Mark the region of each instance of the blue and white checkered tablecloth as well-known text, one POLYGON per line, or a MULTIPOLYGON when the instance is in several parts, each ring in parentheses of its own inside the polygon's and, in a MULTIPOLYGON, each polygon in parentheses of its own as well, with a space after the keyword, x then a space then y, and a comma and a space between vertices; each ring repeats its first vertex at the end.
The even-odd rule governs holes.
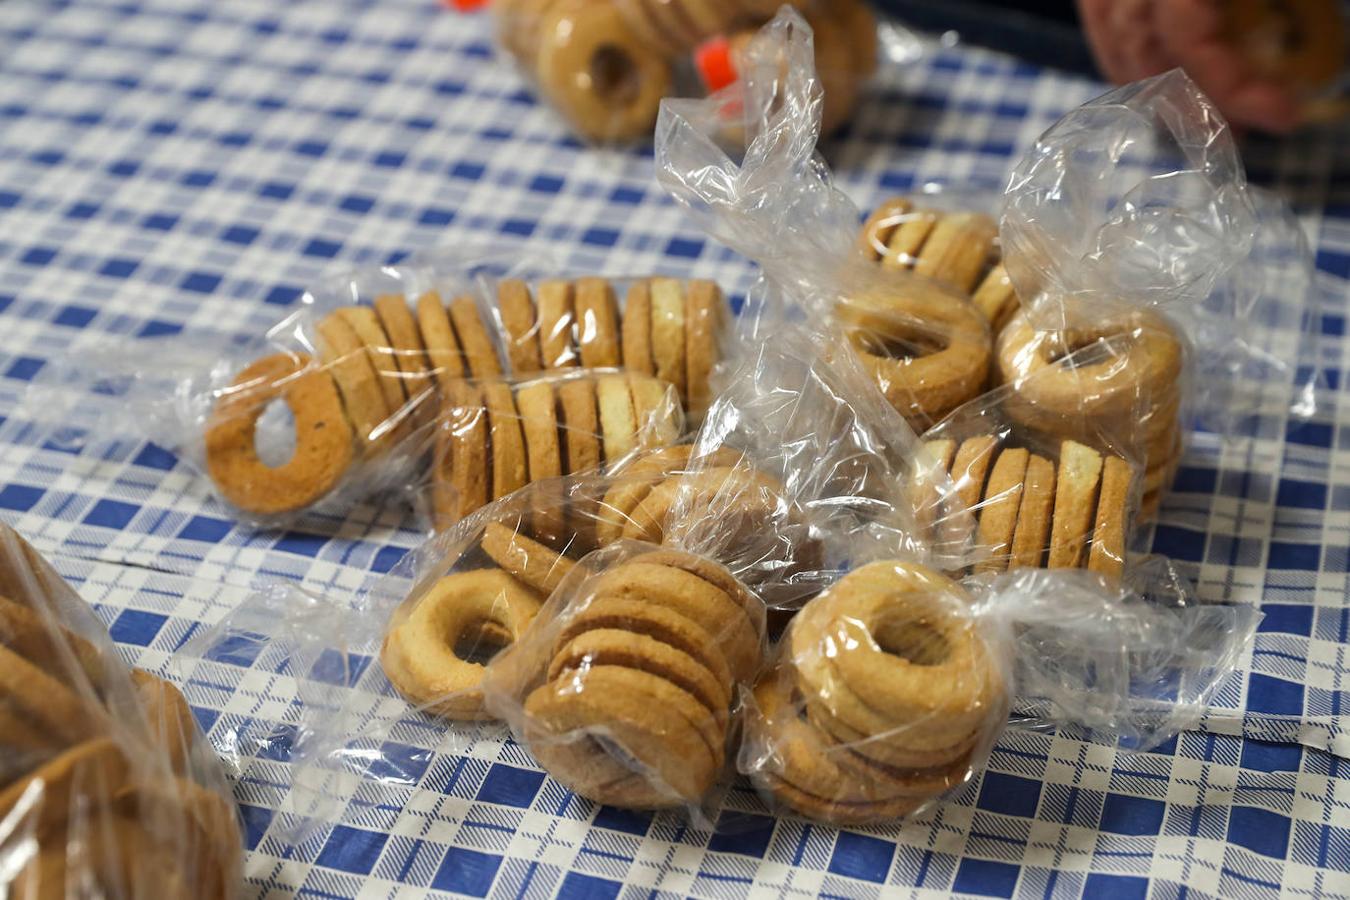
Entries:
MULTIPOLYGON (((351 594, 418 540, 403 509, 371 505, 282 534, 237 530, 184 463, 157 446, 125 441, 93 453, 69 453, 15 411, 27 385, 67 349, 102 336, 157 339, 202 327, 259 334, 323 274, 354 264, 381 264, 422 248, 522 240, 621 274, 657 271, 714 278, 742 290, 754 276, 747 263, 705 239, 653 183, 650 154, 588 151, 569 138, 492 51, 484 20, 447 13, 429 0, 320 2, 0 1, 0 513, 52 557, 98 609, 128 659, 154 669, 268 578, 294 579, 335 596, 351 594)), ((1157 548, 1181 560, 1206 599, 1260 602, 1266 615, 1254 648, 1201 727, 1150 753, 1131 755, 1061 735, 1007 733, 985 772, 935 811, 905 825, 841 831, 770 817, 742 785, 725 799, 728 833, 702 833, 678 821, 597 808, 560 790, 512 743, 488 739, 456 753, 425 728, 398 727, 383 744, 382 785, 357 785, 330 826, 289 846, 290 739, 298 714, 290 672, 264 645, 222 647, 197 669, 192 699, 213 741, 241 749, 231 762, 247 829, 250 896, 565 896, 927 895, 1144 897, 1350 897, 1350 411, 1342 416, 1341 379, 1350 356, 1344 303, 1350 270, 1350 171, 1341 132, 1246 146, 1250 176, 1289 195, 1315 243, 1321 280, 1314 317, 1322 340, 1305 346, 1302 364, 1322 363, 1328 384, 1310 421, 1264 417, 1248 441, 1193 450, 1157 534, 1157 548)), ((1103 88, 970 47, 938 48, 875 92, 848 135, 825 147, 844 187, 864 206, 932 178, 998 184, 1016 152, 1065 111, 1103 88)), ((377 666, 343 673, 373 703, 383 696, 377 666)))

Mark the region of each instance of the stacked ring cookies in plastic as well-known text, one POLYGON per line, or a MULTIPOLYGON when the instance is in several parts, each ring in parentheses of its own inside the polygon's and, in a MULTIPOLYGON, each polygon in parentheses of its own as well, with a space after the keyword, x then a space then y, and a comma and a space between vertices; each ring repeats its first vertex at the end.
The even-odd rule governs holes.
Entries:
POLYGON ((456 382, 448 391, 438 425, 432 479, 432 500, 437 523, 452 523, 488 503, 535 481, 584 472, 618 462, 635 451, 672 445, 684 429, 679 399, 665 382, 647 375, 580 370, 572 373, 539 376, 514 383, 500 380, 456 382))
POLYGON ((746 716, 746 737, 739 761, 755 785, 797 812, 834 824, 857 824, 904 817, 964 781, 980 762, 1006 720, 1007 687, 999 656, 984 640, 966 594, 958 584, 921 565, 880 560, 849 573, 799 611, 782 643, 780 664, 757 683, 746 716))
MULTIPOLYGON (((650 137, 662 98, 677 93, 677 68, 709 40, 737 36, 746 29, 757 28, 773 16, 779 4, 748 0, 508 0, 495 5, 499 38, 547 99, 583 137, 598 142, 626 142, 650 137)), ((817 30, 817 51, 827 96, 827 120, 834 128, 851 114, 861 85, 875 70, 877 55, 876 21, 861 1, 798 0, 817 30)), ((705 77, 714 73, 705 66, 705 77)))
POLYGON ((621 560, 572 585, 568 603, 520 655, 537 658, 543 665, 528 678, 521 708, 524 738, 534 756, 557 779, 582 797, 631 808, 657 808, 695 804, 708 792, 723 770, 736 686, 752 677, 762 659, 763 607, 723 566, 686 552, 636 547, 621 560), (596 733, 604 733, 623 750, 619 757, 597 743, 596 733))
MULTIPOLYGON (((448 514, 453 519, 531 478, 575 472, 619 456, 641 430, 642 418, 661 406, 663 413, 643 442, 670 443, 683 427, 682 408, 697 420, 711 399, 710 377, 721 358, 729 313, 726 298, 714 282, 665 278, 629 279, 622 304, 612 280, 594 277, 545 280, 532 287, 518 278, 486 283, 481 294, 412 289, 428 276, 412 265, 407 272, 367 276, 382 286, 395 279, 402 293, 375 289, 371 303, 339 306, 321 314, 309 307, 279 325, 269 339, 276 351, 249 364, 227 381, 201 391, 204 467, 222 497, 250 518, 269 523, 309 508, 347 487, 359 491, 424 483, 429 449, 445 449, 445 410, 483 407, 509 418, 516 403, 528 404, 521 421, 542 419, 550 389, 540 385, 507 387, 496 380, 556 370, 623 369, 633 377, 592 377, 586 384, 558 381, 554 406, 562 429, 578 441, 573 459, 540 464, 544 476, 511 475, 525 460, 506 459, 496 478, 484 451, 472 456, 478 470, 465 478, 495 480, 481 499, 448 514), (290 413, 284 437, 265 418, 279 401, 290 413), (586 454, 586 434, 605 438, 604 453, 586 454), (675 402, 666 405, 659 379, 675 387, 675 402)), ((367 283, 356 277, 337 293, 350 298, 367 293, 367 283)), ((451 473, 442 454, 431 471, 433 479, 451 473)), ((471 442, 479 430, 468 426, 462 435, 471 442)), ((516 446, 506 435, 496 447, 516 446)))
POLYGON ((186 700, 171 683, 122 663, 97 618, 64 581, 15 533, 0 525, 0 855, 7 863, 0 871, 0 890, 13 897, 148 896, 171 898, 233 898, 243 861, 240 828, 219 764, 201 736, 186 700))

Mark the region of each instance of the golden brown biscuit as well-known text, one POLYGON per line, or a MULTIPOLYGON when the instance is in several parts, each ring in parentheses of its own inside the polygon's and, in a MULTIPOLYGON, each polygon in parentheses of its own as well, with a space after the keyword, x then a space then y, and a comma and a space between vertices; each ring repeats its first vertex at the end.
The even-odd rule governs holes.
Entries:
POLYGON ((558 436, 558 422, 553 385, 546 379, 518 386, 515 397, 516 403, 521 419, 526 449, 528 476, 530 482, 556 477, 562 474, 562 459, 558 436))
POLYGON ((502 375, 501 364, 495 347, 473 299, 468 296, 460 296, 451 302, 449 308, 450 316, 470 374, 474 378, 489 378, 502 375))
POLYGON ((511 389, 506 383, 491 380, 482 385, 483 396, 488 411, 492 462, 492 499, 499 499, 524 486, 527 482, 527 461, 520 416, 516 408, 511 389))
POLYGON ((603 443, 603 453, 606 463, 612 463, 621 459, 635 449, 637 427, 631 393, 626 375, 598 375, 595 380, 598 415, 603 443))
POLYGON ((409 434, 407 397, 402 376, 390 341, 384 330, 374 309, 362 306, 340 308, 336 314, 342 317, 362 341, 375 369, 389 415, 389 426, 393 432, 393 440, 397 442, 409 434))
POLYGON ((17 719, 26 720, 49 738, 53 746, 69 745, 93 737, 107 728, 106 720, 91 699, 87 701, 59 680, 4 645, 0 645, 0 706, 17 719))
POLYGON ((972 298, 972 302, 990 324, 992 331, 995 335, 999 334, 1020 306, 1020 301, 1004 266, 1000 263, 993 268, 980 283, 972 298))
POLYGON ((437 406, 433 382, 427 363, 427 354, 417 323, 409 309, 407 301, 402 295, 384 294, 376 297, 374 301, 375 311, 394 349, 395 361, 403 377, 405 392, 414 410, 414 419, 419 426, 427 423, 435 414, 437 406))
POLYGON ((197 736, 196 721, 185 698, 175 685, 148 672, 133 667, 131 678, 149 730, 148 736, 156 748, 166 756, 174 773, 182 775, 189 772, 191 747, 197 736))
POLYGON ((924 447, 934 458, 943 470, 951 472, 957 444, 953 439, 933 439, 924 442, 924 447))
POLYGON ((892 233, 882 262, 883 268, 913 268, 917 261, 919 253, 935 227, 939 218, 939 214, 931 210, 916 208, 905 214, 892 233))
POLYGON ((661 100, 670 93, 673 75, 669 57, 647 52, 629 28, 621 13, 609 3, 569 6, 550 12, 543 29, 536 70, 541 91, 579 132, 590 140, 623 142, 652 135, 661 100), (585 73, 588 77, 578 78, 577 73, 585 73))
POLYGON ((983 495, 986 479, 997 449, 998 439, 992 435, 984 435, 964 440, 956 451, 951 470, 952 478, 958 499, 967 510, 976 511, 983 495))
POLYGON ((728 685, 728 691, 733 683, 733 675, 725 656, 715 644, 713 637, 704 625, 673 609, 643 601, 600 595, 596 595, 571 610, 554 641, 555 652, 579 635, 595 629, 617 629, 648 636, 676 648, 696 660, 710 671, 719 682, 728 685))
POLYGON ((447 513, 451 520, 457 520, 484 506, 490 499, 489 463, 490 459, 488 444, 489 422, 481 388, 473 383, 465 381, 456 384, 451 390, 449 415, 439 424, 439 434, 447 436, 450 459, 453 503, 447 513))
POLYGON ((1124 565, 1127 512, 1133 472, 1128 463, 1116 456, 1108 456, 1104 463, 1091 546, 1087 568, 1117 580, 1123 572, 1124 565))
POLYGON ((486 666, 480 657, 489 657, 504 648, 483 632, 482 623, 494 624, 493 638, 504 634, 513 641, 518 640, 540 609, 540 597, 502 570, 489 569, 452 574, 439 580, 415 602, 410 611, 384 637, 380 659, 387 677, 405 698, 431 714, 453 719, 487 719, 481 688, 486 666))
POLYGON ((849 341, 865 369, 873 376, 892 406, 917 429, 923 429, 983 391, 989 372, 991 345, 987 324, 974 306, 936 288, 915 284, 905 291, 887 295, 845 299, 836 309, 849 341))
POLYGON ((243 510, 261 515, 289 512, 306 507, 332 491, 355 459, 352 435, 335 382, 328 371, 314 367, 309 356, 282 353, 262 358, 243 370, 213 408, 205 434, 205 453, 208 474, 223 498, 243 510), (290 458, 279 466, 268 465, 259 458, 255 442, 257 422, 272 400, 280 396, 291 412, 296 443, 290 458))
POLYGON ((568 672, 595 666, 614 666, 647 672, 668 681, 696 697, 714 716, 720 726, 726 722, 731 696, 731 684, 720 683, 705 666, 684 652, 648 636, 618 629, 596 629, 581 634, 559 650, 549 665, 547 679, 551 682, 568 677, 568 672))
POLYGON ((1049 543, 1051 523, 1056 491, 1056 476, 1054 464, 1043 457, 1032 455, 1028 460, 1022 499, 1007 568, 1039 568, 1049 543))
POLYGON ((563 440, 565 451, 567 474, 573 474, 589 471, 598 467, 601 462, 601 450, 598 435, 599 427, 594 383, 590 378, 568 379, 556 387, 562 414, 563 440))
POLYGON ((646 448, 657 448, 669 446, 677 440, 682 430, 682 421, 678 398, 665 383, 657 379, 637 374, 628 374, 627 380, 631 396, 635 421, 640 445, 646 448))
POLYGON ((538 333, 533 300, 525 283, 518 279, 506 279, 499 284, 497 297, 499 310, 506 337, 506 347, 511 370, 516 374, 526 374, 539 371, 542 367, 538 333))
POLYGON ((684 293, 680 282, 669 278, 657 278, 652 280, 650 288, 652 313, 651 339, 657 376, 674 386, 681 398, 682 403, 687 403, 687 391, 685 319, 685 304, 684 293))
POLYGON ((443 397, 454 381, 464 377, 466 371, 464 359, 447 312, 439 295, 435 291, 424 293, 417 301, 417 317, 421 336, 426 347, 429 364, 443 397))
MULTIPOLYGON (((561 782, 577 792, 593 790, 592 783, 599 762, 587 760, 578 768, 565 767, 576 758, 554 756, 554 747, 585 741, 593 757, 611 756, 606 747, 593 739, 596 734, 603 733, 630 772, 638 766, 652 784, 651 797, 641 806, 675 806, 697 801, 710 789, 723 760, 721 731, 711 713, 691 694, 652 674, 615 666, 596 666, 585 673, 584 689, 577 690, 563 678, 560 688, 548 683, 532 692, 525 700, 525 740, 534 756, 561 782)), ((600 793, 591 799, 607 803, 609 798, 600 793)))
POLYGON ((717 342, 726 302, 719 287, 711 281, 695 280, 687 284, 685 320, 686 344, 685 353, 688 405, 690 417, 698 421, 703 417, 712 399, 709 379, 718 359, 717 342))
POLYGON ((622 352, 625 368, 631 372, 646 375, 654 375, 656 370, 652 354, 651 335, 651 307, 650 284, 646 281, 637 281, 632 284, 627 294, 621 329, 622 337, 622 352))
POLYGON ((522 582, 547 597, 553 593, 559 582, 571 572, 575 564, 568 558, 510 528, 495 522, 486 524, 481 543, 482 549, 491 559, 522 582))
POLYGON ((338 387, 346 414, 363 446, 366 454, 374 456, 388 452, 394 433, 387 423, 390 415, 377 374, 361 340, 341 316, 331 313, 317 323, 318 345, 321 362, 338 387))
POLYGON ((907 197, 897 197, 886 201, 876 208, 866 221, 860 233, 858 243, 859 249, 870 261, 879 262, 887 254, 891 237, 904 219, 913 209, 913 204, 907 197))
POLYGON ((704 625, 727 660, 732 675, 739 680, 747 679, 758 667, 760 646, 758 637, 744 608, 719 588, 695 574, 669 566, 644 562, 640 556, 637 561, 621 564, 599 575, 589 587, 599 596, 628 599, 672 610, 704 625))
POLYGON ((607 279, 594 277, 579 278, 574 285, 574 298, 579 357, 581 365, 586 368, 618 367, 622 363, 617 305, 613 289, 607 279))
POLYGON ((997 234, 997 227, 991 218, 982 214, 948 213, 937 221, 919 253, 914 269, 917 274, 955 285, 963 294, 971 294, 984 271, 997 234))
POLYGON ((1087 554, 1087 546, 1092 530, 1103 465, 1101 453, 1074 441, 1063 441, 1058 470, 1050 549, 1047 564, 1047 568, 1076 568, 1082 565, 1087 554))
POLYGON ((980 571, 1001 571, 1007 568, 1012 543, 1020 509, 1030 453, 1025 449, 1002 449, 990 473, 979 515, 979 544, 991 555, 976 568, 980 571))
POLYGON ((15 602, 4 596, 0 596, 0 640, 12 651, 47 672, 67 681, 75 676, 67 665, 72 660, 95 691, 103 691, 106 679, 105 664, 102 654, 96 646, 35 610, 15 602))
MULTIPOLYGON (((98 815, 97 807, 92 801, 95 790, 109 797, 126 784, 131 775, 129 762, 121 748, 108 736, 85 738, 77 737, 67 742, 68 747, 23 778, 0 789, 0 821, 4 821, 21 806, 32 806, 31 810, 20 814, 26 831, 40 838, 50 839, 54 829, 64 827, 71 816, 98 815), (34 803, 31 791, 40 784, 40 802, 34 803)), ((65 841, 56 842, 65 851, 65 841)))
POLYGON ((578 353, 575 346, 573 334, 575 321, 572 283, 561 280, 545 280, 538 285, 536 291, 538 307, 539 335, 543 365, 545 369, 575 367, 578 363, 578 353))

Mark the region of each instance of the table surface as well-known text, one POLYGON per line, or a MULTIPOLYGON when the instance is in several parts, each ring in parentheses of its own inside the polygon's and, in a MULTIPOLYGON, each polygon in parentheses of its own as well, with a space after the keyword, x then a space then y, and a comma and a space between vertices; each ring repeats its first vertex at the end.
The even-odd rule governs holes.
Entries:
MULTIPOLYGON (((49 554, 98 609, 128 660, 162 671, 175 651, 229 611, 260 579, 292 579, 333 596, 347 596, 418 541, 405 510, 374 504, 282 534, 236 529, 198 476, 167 450, 135 439, 104 443, 98 452, 68 453, 18 408, 28 384, 83 345, 143 339, 147 360, 176 333, 207 327, 254 335, 283 315, 320 276, 349 265, 379 265, 436 244, 463 248, 514 241, 592 262, 604 272, 709 276, 742 291, 754 277, 748 263, 705 239, 653 182, 650 154, 590 151, 571 140, 492 50, 486 21, 418 0, 330 0, 326 3, 12 0, 0 4, 0 514, 49 554)), ((740 825, 729 834, 694 830, 677 817, 633 815, 577 800, 545 777, 514 743, 488 739, 457 753, 425 728, 394 732, 382 746, 387 779, 352 792, 334 823, 293 847, 287 791, 297 707, 285 668, 258 646, 215 655, 210 686, 191 698, 213 742, 238 750, 230 761, 247 828, 249 895, 347 897, 462 893, 481 896, 673 896, 967 894, 997 896, 1350 896, 1350 488, 1350 430, 1342 425, 1340 379, 1349 352, 1344 305, 1350 268, 1350 175, 1341 132, 1246 145, 1250 176, 1290 197, 1318 250, 1317 340, 1302 350, 1325 367, 1327 387, 1311 420, 1270 417, 1243 444, 1194 449, 1164 510, 1156 548, 1179 559, 1206 599, 1261 603, 1265 616, 1256 642, 1200 727, 1149 753, 1130 754, 1060 734, 1006 733, 984 772, 931 812, 904 824, 841 831, 768 815, 744 784, 733 787, 723 804, 740 825)), ((824 147, 845 189, 864 207, 933 178, 999 184, 1015 153, 1064 112, 1103 88, 970 46, 932 47, 922 60, 890 75, 866 102, 849 134, 824 147)), ((376 667, 352 674, 356 690, 387 697, 376 667)))

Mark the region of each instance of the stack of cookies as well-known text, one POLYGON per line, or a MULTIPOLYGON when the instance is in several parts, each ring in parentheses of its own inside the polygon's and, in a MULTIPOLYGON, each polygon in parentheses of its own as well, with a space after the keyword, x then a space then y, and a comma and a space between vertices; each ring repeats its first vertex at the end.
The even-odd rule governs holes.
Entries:
POLYGON ((524 699, 524 737, 539 764, 574 792, 596 801, 631 808, 658 808, 697 803, 713 784, 723 768, 734 686, 753 678, 762 657, 763 609, 727 570, 709 560, 676 551, 657 550, 635 556, 585 581, 557 620, 538 684, 524 699))
MULTIPOLYGON (((314 350, 274 354, 252 363, 216 395, 205 433, 206 469, 222 496, 241 510, 257 516, 284 514, 308 507, 333 491, 355 464, 399 454, 418 457, 444 400, 452 407, 476 402, 461 396, 464 379, 487 380, 554 369, 619 367, 672 384, 692 417, 701 417, 712 397, 708 379, 719 358, 720 332, 727 318, 726 299, 713 282, 656 278, 633 283, 621 317, 612 283, 597 277, 544 282, 533 292, 523 282, 509 279, 498 286, 498 305, 483 309, 471 296, 458 296, 447 305, 436 291, 421 294, 414 303, 397 294, 377 295, 372 306, 345 306, 321 318, 308 338, 314 350), (256 446, 258 423, 270 403, 284 401, 293 418, 294 452, 278 466, 263 461, 256 446)), ((608 436, 625 443, 624 405, 652 406, 649 378, 634 381, 641 396, 606 407, 597 391, 569 388, 578 398, 558 409, 574 408, 585 423, 576 433, 599 434, 610 409, 608 436)), ((605 394, 618 399, 621 392, 611 385, 605 394)), ((533 391, 542 402, 543 388, 533 391)))
POLYGON ((746 721, 750 777, 758 787, 797 812, 838 825, 858 824, 905 816, 964 780, 977 756, 1002 726, 1006 711, 1003 680, 995 660, 978 632, 961 587, 943 576, 916 564, 878 561, 854 571, 802 608, 790 626, 780 666, 758 682, 746 721))
POLYGON ((977 570, 994 572, 1017 568, 1086 568, 1117 579, 1123 571, 1130 507, 1134 494, 1134 470, 1125 460, 1068 439, 1061 443, 1057 462, 1022 447, 1009 446, 998 436, 989 434, 963 440, 939 439, 926 441, 926 448, 950 474, 960 504, 978 518, 978 545, 990 555, 977 570))
POLYGON ((918 207, 910 198, 900 197, 884 202, 868 218, 859 236, 859 249, 870 260, 888 269, 911 271, 947 284, 972 300, 996 335, 1021 305, 1001 262, 997 241, 997 225, 990 216, 974 213, 957 213, 918 207))
POLYGON ((602 278, 540 281, 533 290, 521 280, 505 280, 498 285, 497 301, 504 341, 513 372, 520 374, 544 370, 575 368, 623 368, 632 373, 657 377, 675 387, 692 421, 701 419, 711 399, 710 376, 719 358, 720 336, 729 313, 725 298, 717 284, 704 280, 683 281, 661 277, 636 280, 628 289, 623 309, 619 308, 613 284, 602 278))
POLYGON ((623 459, 637 450, 669 446, 683 430, 678 401, 664 381, 642 374, 579 372, 573 374, 544 376, 513 384, 501 380, 459 381, 450 386, 437 429, 432 478, 432 499, 437 523, 453 523, 486 504, 537 480, 591 471, 623 459))
POLYGON ((233 896, 243 854, 235 810, 222 795, 223 781, 209 752, 203 750, 191 710, 175 686, 139 669, 129 673, 111 652, 69 629, 61 613, 79 603, 72 589, 14 533, 0 525, 0 752, 0 817, 7 833, 33 845, 31 853, 13 854, 5 882, 14 897, 143 896, 152 883, 156 898, 223 898, 233 896))

